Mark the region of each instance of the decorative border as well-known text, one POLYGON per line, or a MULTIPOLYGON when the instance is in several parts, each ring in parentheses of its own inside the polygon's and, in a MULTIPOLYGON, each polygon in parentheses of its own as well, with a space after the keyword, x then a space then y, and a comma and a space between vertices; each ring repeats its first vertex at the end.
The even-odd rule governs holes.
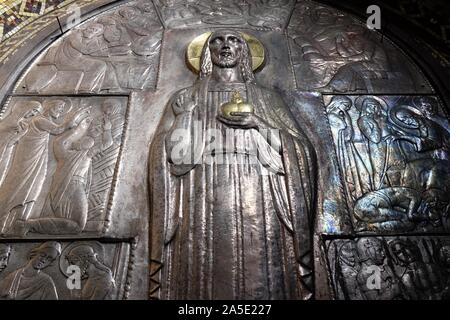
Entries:
POLYGON ((10 38, 26 26, 42 16, 50 13, 53 11, 66 6, 78 0, 7 0, 3 2, 5 3, 0 5, 0 43, 10 38), (3 33, 8 20, 11 24, 10 29, 6 34, 3 33))
MULTIPOLYGON (((18 49, 27 41, 32 39, 41 31, 60 17, 66 15, 67 11, 65 7, 69 4, 76 2, 77 6, 81 9, 89 5, 93 5, 98 1, 84 0, 68 0, 65 4, 57 9, 54 10, 30 21, 20 29, 16 30, 15 36, 9 38, 4 41, 0 42, 0 64, 8 61, 11 56, 17 53, 18 49)), ((110 2, 115 2, 115 0, 111 0, 110 2)))

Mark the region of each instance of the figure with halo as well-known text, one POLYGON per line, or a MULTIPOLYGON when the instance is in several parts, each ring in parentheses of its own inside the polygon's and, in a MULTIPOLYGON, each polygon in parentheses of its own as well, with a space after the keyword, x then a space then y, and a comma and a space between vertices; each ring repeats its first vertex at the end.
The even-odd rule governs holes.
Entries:
POLYGON ((254 72, 262 63, 263 45, 254 37, 231 30, 219 30, 205 36, 197 43, 199 50, 188 50, 188 61, 196 61, 189 52, 201 52, 198 65, 199 77, 194 85, 176 92, 169 102, 152 144, 149 162, 152 234, 151 245, 151 290, 153 297, 163 299, 310 299, 314 293, 312 236, 315 210, 316 170, 315 153, 311 144, 279 95, 257 84, 254 72))

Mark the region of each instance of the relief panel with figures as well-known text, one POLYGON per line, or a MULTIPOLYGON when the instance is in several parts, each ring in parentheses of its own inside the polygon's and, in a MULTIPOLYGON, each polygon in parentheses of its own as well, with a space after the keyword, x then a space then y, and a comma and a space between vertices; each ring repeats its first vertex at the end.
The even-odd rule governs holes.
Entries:
POLYGON ((392 44, 389 39, 385 39, 379 34, 366 28, 366 26, 349 15, 310 1, 302 1, 297 3, 288 28, 289 41, 291 48, 292 61, 298 88, 307 91, 311 90, 330 93, 334 92, 341 93, 389 93, 432 92, 431 87, 418 70, 401 51, 392 44))
POLYGON ((46 50, 26 74, 23 79, 17 87, 16 93, 61 94, 74 94, 78 93, 89 94, 100 94, 129 92, 133 90, 155 89, 158 73, 159 59, 162 36, 162 28, 154 10, 148 3, 140 1, 125 5, 94 18, 74 29, 46 50))
POLYGON ((0 223, 2 237, 44 235, 56 235, 97 234, 107 229, 110 219, 110 205, 118 163, 125 134, 125 126, 128 106, 127 98, 121 97, 88 98, 62 97, 34 97, 20 98, 16 97, 11 100, 4 116, 0 123, 1 136, 0 155, 0 204, 1 202, 0 223))
POLYGON ((336 299, 362 300, 450 300, 450 242, 448 238, 440 237, 365 237, 352 240, 334 240, 325 242, 328 255, 332 283, 336 299))
POLYGON ((130 244, 126 242, 108 243, 102 243, 95 241, 79 241, 75 242, 59 241, 48 241, 40 243, 0 243, 0 300, 99 300, 122 299, 126 291, 124 286, 126 282, 128 266, 130 259, 130 244))
POLYGON ((443 114, 437 99, 433 97, 417 96, 325 96, 326 111, 329 121, 344 185, 344 193, 353 218, 355 232, 404 232, 421 231, 436 232, 449 231, 450 225, 449 215, 450 203, 449 197, 450 161, 448 150, 450 141, 450 126, 443 114))

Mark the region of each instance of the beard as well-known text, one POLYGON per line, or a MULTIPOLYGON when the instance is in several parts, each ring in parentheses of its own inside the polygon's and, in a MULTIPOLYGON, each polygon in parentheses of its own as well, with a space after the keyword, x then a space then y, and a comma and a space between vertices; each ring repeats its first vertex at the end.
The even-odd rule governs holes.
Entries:
POLYGON ((213 65, 214 64, 221 68, 233 68, 237 66, 240 60, 234 57, 226 57, 218 56, 218 57, 213 55, 211 58, 212 58, 213 65))

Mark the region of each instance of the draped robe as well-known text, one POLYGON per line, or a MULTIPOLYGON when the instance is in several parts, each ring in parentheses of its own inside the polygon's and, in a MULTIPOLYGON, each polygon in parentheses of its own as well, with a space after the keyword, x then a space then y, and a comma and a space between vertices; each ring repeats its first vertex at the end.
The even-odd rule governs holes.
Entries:
POLYGON ((0 200, 1 206, 0 213, 0 217, 2 232, 8 231, 16 219, 25 218, 20 215, 25 211, 23 207, 34 204, 37 200, 40 194, 47 172, 49 132, 37 128, 33 120, 27 133, 20 141, 15 150, 14 157, 7 175, 0 190, 0 200), (14 212, 12 212, 16 209, 21 209, 14 212))
POLYGON ((30 277, 26 277, 24 274, 25 267, 22 267, 8 275, 0 282, 0 297, 3 298, 15 300, 58 300, 58 296, 54 282, 51 277, 42 271, 30 277))
POLYGON ((197 119, 202 125, 203 133, 212 128, 222 132, 231 129, 216 119, 220 105, 230 100, 233 89, 209 89, 209 78, 199 81, 193 86, 174 95, 168 106, 152 143, 149 162, 151 214, 151 294, 153 298, 168 299, 307 299, 313 295, 312 273, 313 268, 312 238, 316 172, 314 151, 279 96, 252 83, 242 84, 235 87, 247 101, 254 106, 256 115, 266 120, 269 125, 280 130, 281 150, 270 149, 263 158, 277 170, 264 170, 260 158, 252 152, 251 141, 255 142, 259 149, 264 141, 257 129, 233 129, 234 146, 213 152, 200 142, 200 162, 191 164, 171 164, 171 151, 167 148, 166 139, 174 122, 174 103, 181 94, 187 99, 196 99, 199 103, 191 112, 192 126, 197 119), (223 161, 215 161, 220 154, 223 161))

